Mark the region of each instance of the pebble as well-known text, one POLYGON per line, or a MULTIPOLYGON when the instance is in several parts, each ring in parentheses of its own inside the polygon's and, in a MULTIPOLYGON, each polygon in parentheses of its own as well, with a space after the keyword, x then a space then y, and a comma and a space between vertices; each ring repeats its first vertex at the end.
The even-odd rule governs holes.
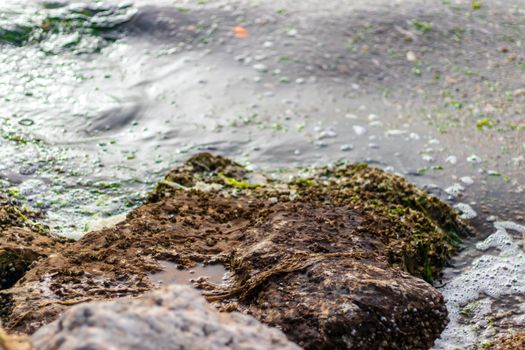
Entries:
POLYGON ((353 127, 353 131, 359 136, 361 136, 367 133, 367 129, 365 127, 357 125, 354 125, 353 127))
POLYGON ((410 133, 409 138, 410 136, 410 139, 416 140, 420 140, 420 135, 416 133, 412 133, 414 132, 410 133))
POLYGON ((463 184, 468 185, 468 186, 474 184, 474 180, 471 177, 467 176, 463 176, 465 177, 461 177, 460 180, 463 184))
POLYGON ((498 220, 498 218, 496 216, 492 215, 490 217, 489 215, 486 219, 487 222, 494 222, 498 220))
POLYGON ((422 159, 427 162, 433 162, 434 160, 435 159, 431 156, 427 154, 426 154, 422 156, 422 159))
POLYGON ((290 29, 287 34, 289 35, 287 36, 296 37, 298 35, 298 31, 297 30, 293 28, 294 29, 290 29))
POLYGON ((457 163, 457 157, 452 155, 452 156, 447 157, 445 160, 445 162, 453 165, 457 163))
POLYGON ((375 121, 373 121, 369 123, 369 126, 372 127, 379 127, 383 126, 383 123, 381 121, 377 120, 375 121))
POLYGON ((340 150, 345 152, 348 151, 352 150, 354 147, 354 146, 349 144, 345 144, 340 146, 340 150))
POLYGON ((318 139, 321 140, 327 138, 333 138, 337 137, 337 133, 335 131, 331 130, 324 130, 326 131, 322 131, 318 136, 318 139))
POLYGON ((253 65, 253 69, 254 69, 259 72, 267 72, 268 70, 267 66, 266 65, 261 63, 256 63, 258 64, 253 65))
POLYGON ((385 132, 385 136, 394 136, 403 135, 407 133, 407 131, 406 130, 394 129, 390 129, 392 130, 388 130, 385 132))
POLYGON ((481 158, 474 154, 468 157, 467 158, 467 162, 472 163, 479 163, 481 162, 481 158))

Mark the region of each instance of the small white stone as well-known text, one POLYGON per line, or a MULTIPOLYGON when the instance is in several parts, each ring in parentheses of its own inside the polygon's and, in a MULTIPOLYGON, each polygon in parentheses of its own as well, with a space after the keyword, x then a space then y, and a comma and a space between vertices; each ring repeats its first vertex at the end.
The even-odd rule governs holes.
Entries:
POLYGON ((457 157, 452 155, 448 157, 445 160, 445 162, 450 164, 455 165, 457 162, 457 157))
POLYGON ((414 140, 418 140, 420 139, 420 135, 416 133, 412 133, 414 132, 410 133, 409 137, 414 140))
POLYGON ((294 37, 298 35, 298 31, 294 28, 292 29, 291 29, 287 32, 288 36, 294 37))
POLYGON ((465 176, 460 178, 460 181, 466 185, 470 186, 471 185, 475 182, 474 181, 471 177, 467 176, 465 176))
POLYGON ((472 155, 467 158, 467 162, 472 163, 479 163, 481 162, 481 158, 474 154, 472 155))
POLYGON ((253 65, 253 67, 256 71, 261 72, 267 72, 268 70, 267 66, 266 65, 261 63, 256 63, 258 64, 253 65))
POLYGON ((341 145, 340 150, 345 152, 348 151, 352 150, 354 148, 353 145, 347 144, 343 144, 345 145, 341 145))
POLYGON ((334 138, 338 135, 337 134, 335 131, 331 130, 324 130, 318 135, 318 139, 322 140, 323 139, 330 138, 334 138))
POLYGON ((367 133, 367 129, 365 127, 357 125, 354 125, 353 127, 353 131, 359 136, 361 136, 367 133))
POLYGON ((385 133, 386 136, 394 136, 403 135, 407 133, 407 131, 406 130, 394 129, 390 129, 392 130, 387 130, 385 133))
POLYGON ((431 155, 425 154, 426 155, 422 155, 422 159, 427 162, 433 162, 434 160, 434 159, 431 155))
POLYGON ((490 217, 489 215, 486 219, 487 222, 494 222, 498 220, 498 218, 496 216, 492 215, 490 217))

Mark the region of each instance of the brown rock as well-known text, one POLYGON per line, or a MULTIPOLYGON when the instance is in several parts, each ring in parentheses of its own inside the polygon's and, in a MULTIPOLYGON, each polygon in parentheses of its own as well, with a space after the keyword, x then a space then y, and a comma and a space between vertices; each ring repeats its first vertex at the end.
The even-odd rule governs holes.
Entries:
POLYGON ((0 350, 34 350, 34 348, 28 336, 21 335, 6 334, 4 331, 0 329, 0 350))
POLYGON ((508 337, 503 338, 496 342, 497 343, 490 348, 493 350, 512 350, 525 349, 525 333, 519 333, 508 337))
POLYGON ((449 207, 399 178, 361 164, 320 169, 307 178, 283 184, 268 179, 267 184, 250 184, 248 172, 234 162, 207 154, 200 154, 169 174, 150 197, 149 202, 130 213, 125 221, 113 228, 90 233, 78 242, 70 244, 57 254, 40 261, 11 289, 11 305, 3 317, 5 326, 12 330, 32 332, 54 319, 70 306, 81 302, 139 295, 155 287, 150 274, 160 269, 159 261, 167 260, 187 269, 199 264, 222 263, 233 277, 228 285, 217 285, 198 278, 194 284, 208 300, 224 311, 237 310, 254 316, 262 322, 281 328, 291 340, 306 348, 347 349, 424 349, 430 347, 448 321, 443 297, 428 283, 439 271, 453 252, 460 236, 467 234, 469 229, 449 207))

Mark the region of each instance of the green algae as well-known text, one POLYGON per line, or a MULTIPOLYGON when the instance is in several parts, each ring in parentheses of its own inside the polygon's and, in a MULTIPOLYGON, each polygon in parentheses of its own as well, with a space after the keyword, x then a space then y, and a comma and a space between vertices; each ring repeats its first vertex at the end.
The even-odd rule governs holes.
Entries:
POLYGON ((223 179, 226 184, 235 188, 244 189, 256 188, 260 186, 257 184, 253 184, 245 180, 240 180, 230 177, 226 176, 223 174, 219 173, 218 175, 223 179))
MULTIPOLYGON (((41 217, 41 214, 33 211, 26 207, 19 207, 16 202, 16 199, 4 197, 4 196, 0 194, 0 233, 5 230, 12 227, 18 227, 27 228, 33 231, 41 233, 48 233, 49 231, 48 227, 38 222, 41 217)), ((20 191, 15 188, 10 188, 11 198, 14 193, 18 198, 20 195, 20 191)))
POLYGON ((45 51, 52 53, 66 49, 72 49, 79 53, 89 50, 96 51, 100 49, 104 43, 114 41, 116 37, 113 32, 133 17, 134 13, 130 6, 109 7, 109 6, 72 5, 70 6, 53 6, 42 9, 37 13, 27 16, 22 23, 14 23, 0 24, 0 44, 6 44, 16 46, 21 46, 31 44, 39 44, 51 40, 56 40, 57 47, 50 45, 45 51))

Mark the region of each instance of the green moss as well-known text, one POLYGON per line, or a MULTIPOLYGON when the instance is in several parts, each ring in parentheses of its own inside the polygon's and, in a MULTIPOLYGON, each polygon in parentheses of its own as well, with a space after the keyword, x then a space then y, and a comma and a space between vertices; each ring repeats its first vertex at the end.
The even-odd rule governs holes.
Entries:
POLYGON ((481 9, 482 5, 480 1, 472 1, 471 3, 471 7, 473 10, 477 10, 481 9))
POLYGON ((497 124, 497 122, 491 119, 483 118, 481 119, 479 119, 476 123, 476 127, 481 130, 486 129, 484 128, 489 128, 489 129, 493 127, 497 124))
POLYGON ((39 21, 22 25, 16 24, 8 28, 4 28, 0 27, 0 43, 9 44, 16 46, 38 43, 47 39, 54 35, 69 34, 78 34, 78 39, 69 41, 64 48, 70 48, 75 47, 81 44, 83 38, 91 36, 99 38, 105 41, 113 41, 112 37, 106 34, 131 19, 132 13, 126 6, 112 7, 92 7, 88 6, 76 7, 58 6, 64 8, 56 12, 46 12, 48 15, 39 21))
POLYGON ((421 33, 427 33, 431 31, 432 31, 432 24, 428 22, 417 19, 414 19, 412 22, 412 26, 413 26, 415 30, 421 33))
POLYGON ((226 175, 220 174, 219 173, 219 177, 221 177, 227 185, 237 188, 242 189, 250 189, 259 187, 259 185, 257 184, 253 184, 245 180, 238 180, 234 178, 225 176, 226 175))

